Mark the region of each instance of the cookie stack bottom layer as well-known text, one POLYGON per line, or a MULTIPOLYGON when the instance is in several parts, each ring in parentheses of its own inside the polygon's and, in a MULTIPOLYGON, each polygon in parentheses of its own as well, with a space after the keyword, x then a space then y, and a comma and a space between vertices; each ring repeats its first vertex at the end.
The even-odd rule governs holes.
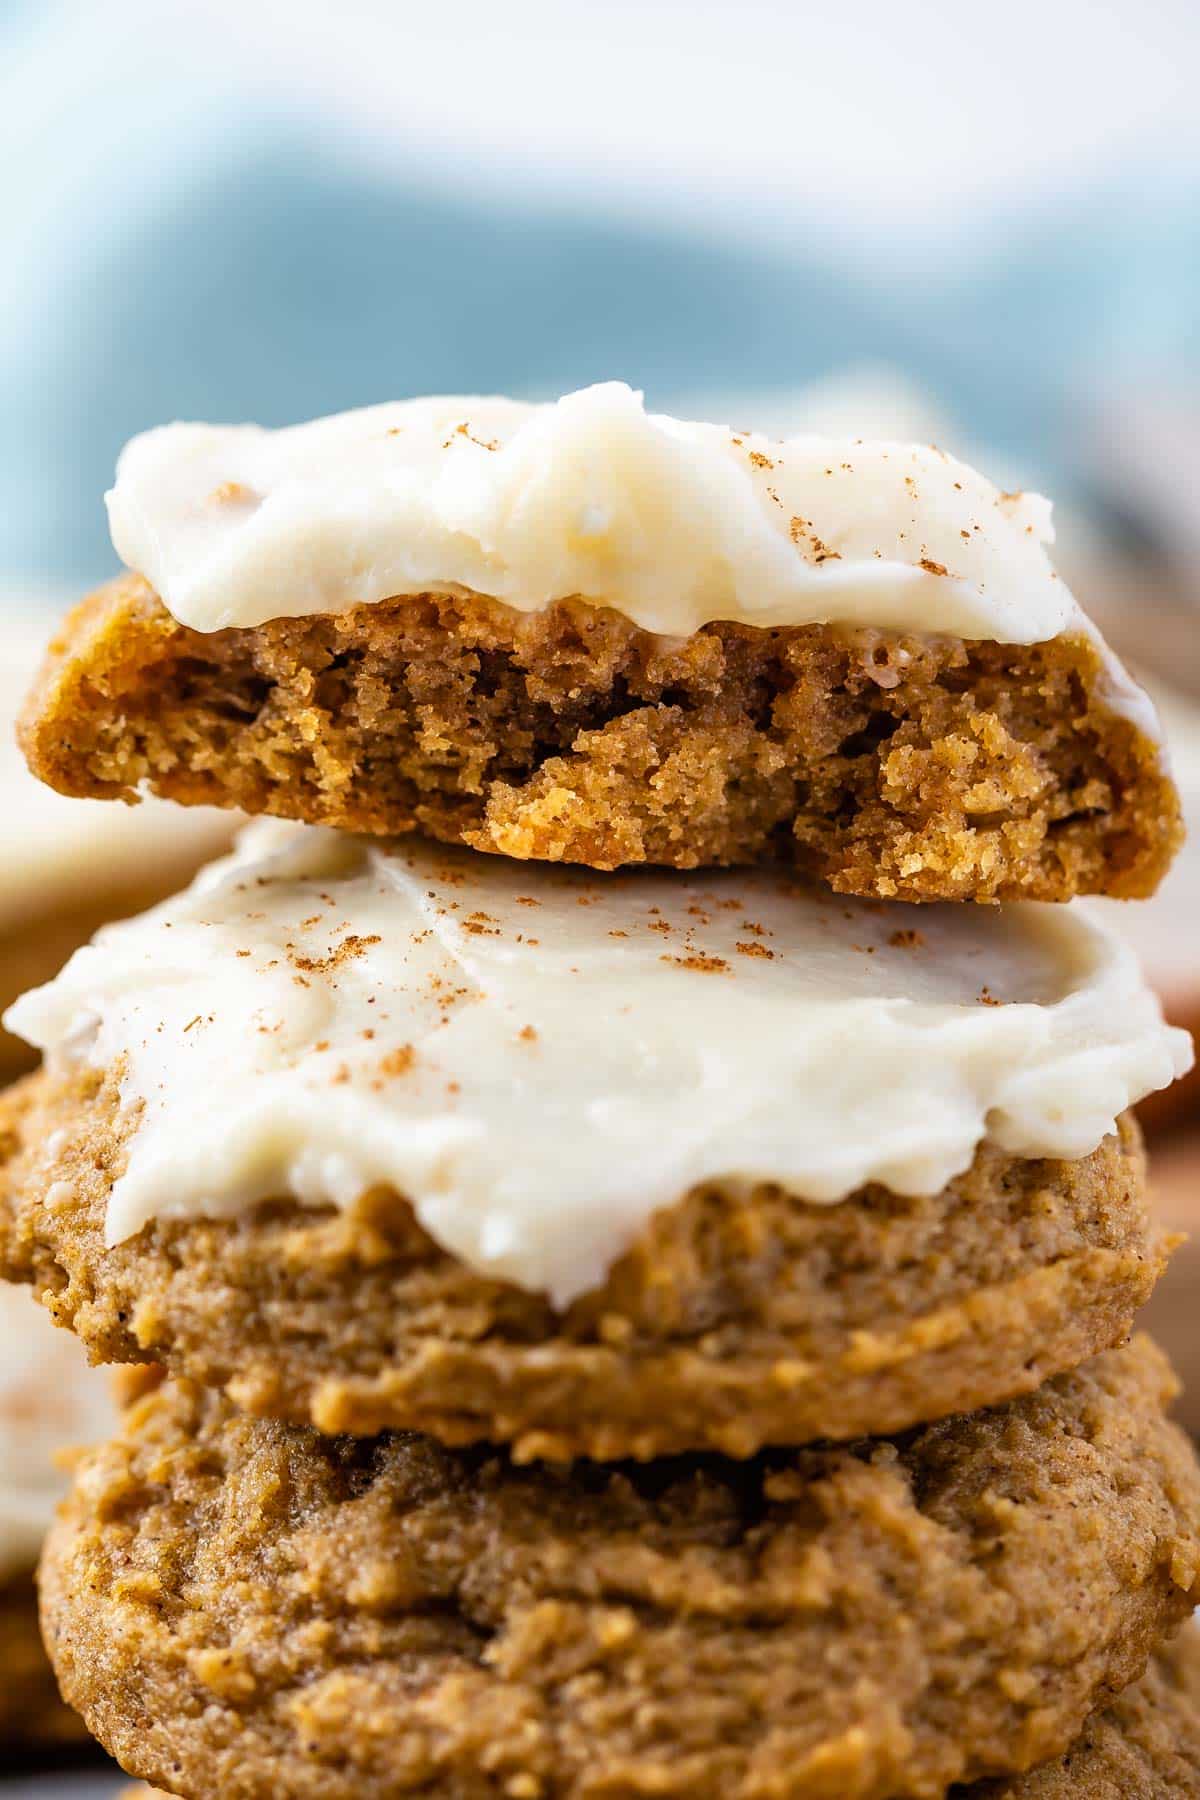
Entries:
POLYGON ((1162 1415, 1172 1384, 1160 1354, 1140 1339, 1010 1405, 886 1441, 767 1454, 744 1463, 686 1457, 644 1466, 516 1467, 494 1451, 451 1451, 409 1434, 352 1440, 243 1417, 211 1391, 167 1383, 133 1407, 121 1436, 86 1460, 42 1569, 44 1625, 64 1692, 129 1771, 196 1800, 360 1800, 372 1794, 754 1796, 897 1800, 1015 1771, 1064 1753, 1096 1710, 1140 1676, 1157 1641, 1183 1619, 1200 1589, 1200 1481, 1187 1440, 1162 1415))
MULTIPOLYGON (((1144 1678, 1124 1691, 1107 1711, 1094 1715, 1070 1751, 1026 1775, 998 1778, 955 1790, 954 1800, 1188 1800, 1200 1792, 1200 1629, 1187 1627, 1157 1652, 1144 1678)), ((126 1788, 120 1800, 160 1800, 159 1793, 147 1786, 126 1788)))
MULTIPOLYGON (((984 1781, 954 1790, 953 1800, 1189 1800, 1200 1792, 1200 1632, 1190 1627, 1159 1650, 1142 1680, 1123 1692, 1108 1710, 1093 1716, 1070 1751, 1027 1774, 984 1781)), ((161 1791, 140 1784, 124 1790, 119 1800, 165 1800, 161 1791)))

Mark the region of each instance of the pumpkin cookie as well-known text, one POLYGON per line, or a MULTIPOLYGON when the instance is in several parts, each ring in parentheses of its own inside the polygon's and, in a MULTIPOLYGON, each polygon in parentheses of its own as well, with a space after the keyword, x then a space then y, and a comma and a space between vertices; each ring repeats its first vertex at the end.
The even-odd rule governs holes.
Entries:
POLYGON ((25 718, 24 745, 33 771, 65 793, 135 800, 139 790, 376 834, 414 831, 517 858, 614 866, 736 864, 783 858, 844 893, 911 900, 1141 896, 1153 892, 1181 835, 1178 805, 1149 703, 1128 681, 1047 561, 1048 507, 1035 496, 1001 493, 976 472, 928 447, 806 437, 786 441, 646 415, 639 397, 615 382, 542 406, 452 397, 376 407, 280 432, 173 425, 127 446, 109 502, 115 545, 134 574, 96 593, 65 622, 25 718))
POLYGON ((941 1794, 956 1783, 1022 1771, 1066 1751, 1092 1711, 1141 1675, 1156 1641, 1189 1611, 1200 1589, 1200 1480, 1189 1443, 1161 1412, 1173 1385, 1161 1355, 1140 1339, 1008 1406, 883 1442, 775 1453, 744 1463, 689 1458, 651 1465, 516 1468, 493 1450, 452 1452, 423 1437, 331 1438, 238 1414, 210 1390, 169 1383, 131 1407, 120 1435, 86 1459, 42 1561, 43 1626, 63 1692, 128 1772, 190 1798, 351 1800, 436 1791, 464 1796, 649 1792, 728 1800, 775 1791, 870 1800, 941 1794))
POLYGON ((44 1070, 2 1104, 0 1269, 29 1282, 99 1357, 162 1360, 178 1373, 227 1386, 242 1406, 335 1430, 422 1429, 449 1441, 512 1441, 521 1457, 651 1457, 695 1447, 746 1456, 765 1444, 881 1432, 1007 1399, 1121 1338, 1161 1268, 1163 1246, 1147 1226, 1139 1146, 1121 1111, 1177 1074, 1191 1057, 1122 945, 1070 907, 908 907, 838 899, 772 872, 610 875, 545 868, 536 884, 504 859, 261 822, 182 896, 103 935, 6 1016, 48 1053, 44 1070))
MULTIPOLYGON (((1023 1775, 954 1787, 953 1800, 1145 1800, 1194 1800, 1200 1793, 1200 1639, 1194 1628, 1186 1628, 1157 1652, 1142 1680, 1128 1687, 1108 1709, 1089 1720, 1078 1740, 1066 1754, 1023 1775)), ((125 1788, 119 1800, 165 1800, 154 1790, 142 1785, 125 1788)))
POLYGON ((59 1324, 71 1326, 96 1359, 156 1362, 229 1392, 241 1408, 362 1435, 393 1427, 426 1430, 446 1442, 511 1441, 517 1457, 652 1457, 696 1447, 744 1457, 763 1445, 881 1432, 1007 1399, 1122 1339, 1163 1268, 1169 1240, 1149 1223, 1140 1138, 1130 1117, 1082 1161, 1024 1160, 984 1146, 967 1172, 934 1195, 905 1199, 874 1183, 834 1206, 812 1205, 775 1187, 703 1186, 655 1216, 599 1288, 559 1311, 543 1296, 479 1275, 437 1245, 396 1192, 375 1190, 348 1212, 306 1208, 293 1199, 264 1203, 233 1219, 156 1219, 119 1245, 104 1244, 105 1202, 127 1146, 115 1082, 84 1073, 63 1080, 43 1071, 0 1099, 0 1127, 12 1156, 0 1173, 0 1263, 7 1277, 30 1281, 59 1324))
POLYGON ((1068 1753, 1018 1778, 984 1782, 962 1791, 961 1800, 1194 1800, 1200 1793, 1200 1634, 1189 1625, 1157 1652, 1144 1679, 1124 1690, 1106 1711, 1094 1715, 1068 1753))
POLYGON ((135 801, 141 789, 187 805, 232 807, 368 833, 419 832, 511 857, 612 867, 651 862, 684 868, 784 859, 843 893, 914 900, 1062 899, 1086 892, 1139 898, 1154 892, 1182 835, 1176 795, 1155 737, 1105 704, 1105 661, 1090 637, 1020 647, 823 625, 763 630, 714 622, 683 642, 660 640, 607 611, 573 600, 529 616, 482 596, 409 595, 338 613, 202 634, 175 621, 147 583, 128 576, 101 590, 66 619, 26 712, 22 740, 32 772, 64 794, 135 801))

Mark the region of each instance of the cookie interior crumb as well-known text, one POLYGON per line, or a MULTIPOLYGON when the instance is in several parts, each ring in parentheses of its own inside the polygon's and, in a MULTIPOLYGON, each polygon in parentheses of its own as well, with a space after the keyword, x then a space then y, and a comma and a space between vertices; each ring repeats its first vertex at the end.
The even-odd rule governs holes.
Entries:
POLYGON ((643 862, 689 867, 784 857, 846 894, 913 899, 1059 899, 1090 891, 1131 898, 1152 893, 1180 836, 1178 799, 1156 744, 1105 701, 1109 682, 1100 651, 1082 636, 1023 647, 822 626, 770 629, 714 624, 683 640, 655 638, 614 613, 572 600, 529 615, 477 596, 410 595, 350 611, 205 634, 177 625, 145 583, 128 575, 91 597, 67 621, 24 719, 23 743, 35 774, 66 793, 132 799, 140 786, 187 804, 210 802, 376 834, 414 830, 514 857, 581 862, 601 869, 643 862))

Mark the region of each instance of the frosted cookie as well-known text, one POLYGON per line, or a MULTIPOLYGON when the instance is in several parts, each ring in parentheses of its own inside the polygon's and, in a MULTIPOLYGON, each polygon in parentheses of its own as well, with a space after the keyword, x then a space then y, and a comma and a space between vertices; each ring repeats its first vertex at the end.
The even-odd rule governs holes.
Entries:
POLYGON ((108 1434, 116 1424, 105 1375, 88 1367, 79 1346, 68 1334, 56 1330, 22 1292, 0 1285, 0 1749, 34 1749, 86 1739, 81 1720, 62 1703, 41 1643, 33 1573, 43 1540, 68 1481, 55 1456, 108 1434))
MULTIPOLYGON (((203 863, 226 847, 233 832, 229 815, 202 808, 184 811, 154 802, 136 809, 105 807, 90 801, 67 800, 30 776, 14 740, 16 716, 43 657, 50 621, 44 613, 6 606, 0 658, 0 980, 0 1011, 24 989, 47 979, 107 919, 138 911, 173 891, 203 863)), ((0 1029, 0 1083, 33 1064, 30 1048, 0 1029)))
POLYGON ((1161 1357, 1142 1339, 996 1412, 956 1419, 900 1440, 776 1454, 739 1465, 713 1458, 625 1468, 515 1468, 495 1451, 450 1452, 421 1437, 342 1440, 239 1415, 210 1390, 167 1385, 132 1409, 121 1435, 85 1462, 42 1564, 43 1622, 64 1692, 128 1772, 195 1800, 225 1791, 247 1800, 357 1800, 414 1793, 569 1795, 633 1793, 732 1800, 771 1793, 880 1800, 940 1795, 955 1783, 1021 1771, 1067 1750, 1096 1706, 1141 1676, 1153 1647, 1200 1594, 1200 1483, 1189 1443, 1161 1412, 1171 1384, 1161 1357))
POLYGON ((132 799, 139 789, 373 833, 423 832, 508 856, 597 866, 738 864, 783 857, 842 892, 917 900, 1150 894, 1180 837, 1178 806, 1149 702, 1131 685, 1050 565, 1048 507, 1038 496, 1000 493, 979 474, 930 447, 809 437, 784 441, 646 414, 638 396, 615 382, 540 407, 493 399, 442 398, 385 405, 281 431, 176 425, 136 438, 123 453, 109 504, 115 546, 134 574, 93 595, 64 625, 26 715, 23 743, 35 774, 66 793, 132 799))
POLYGON ((175 901, 103 934, 8 1018, 46 1053, 46 1070, 8 1098, 0 1267, 24 1281, 103 1358, 143 1358, 227 1387, 242 1407, 365 1434, 390 1426, 514 1443, 519 1457, 649 1457, 702 1445, 745 1456, 763 1444, 880 1431, 1007 1398, 1120 1338, 1160 1270, 1164 1245, 1147 1224, 1139 1143, 1124 1110, 1188 1066, 1188 1039, 1168 1027, 1125 946, 1074 907, 907 907, 838 899, 764 870, 696 877, 544 870, 533 892, 520 865, 412 841, 392 845, 264 822, 175 901))

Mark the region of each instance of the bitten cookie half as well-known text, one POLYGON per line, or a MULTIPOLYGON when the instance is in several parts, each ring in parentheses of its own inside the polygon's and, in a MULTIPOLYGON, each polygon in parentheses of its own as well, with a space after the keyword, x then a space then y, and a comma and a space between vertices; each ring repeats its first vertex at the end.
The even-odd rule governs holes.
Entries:
MULTIPOLYGON (((1156 1653, 1144 1678, 1124 1691, 1106 1711, 1094 1715, 1068 1753, 1024 1775, 998 1778, 952 1789, 953 1800, 1113 1800, 1193 1800, 1200 1792, 1200 1638, 1194 1628, 1186 1627, 1156 1653)), ((163 1800, 154 1790, 142 1785, 125 1788, 119 1800, 163 1800)))
POLYGON ((846 894, 915 900, 1065 899, 1085 892, 1137 898, 1154 892, 1182 835, 1179 802, 1159 743, 1139 713, 1113 706, 1104 648, 1084 634, 1024 645, 825 624, 770 628, 714 622, 683 638, 655 636, 615 612, 575 598, 529 613, 478 594, 406 594, 342 611, 203 633, 176 621, 146 582, 129 575, 93 595, 65 621, 26 710, 22 740, 33 773, 65 794, 134 800, 140 788, 186 804, 212 804, 376 834, 419 832, 513 858, 581 863, 600 869, 645 863, 685 867, 784 860, 846 894))
POLYGON ((239 1415, 210 1390, 168 1384, 132 1407, 121 1435, 86 1459, 42 1561, 43 1626, 64 1693, 129 1772, 194 1800, 217 1792, 233 1800, 359 1800, 410 1793, 592 1797, 631 1792, 738 1800, 772 1793, 857 1800, 939 1795, 956 1783, 1023 1771, 1068 1749, 1093 1711, 1142 1674, 1156 1642, 1187 1614, 1200 1588, 1200 1482, 1189 1443, 1162 1413, 1173 1384, 1161 1355, 1141 1339, 1003 1409, 946 1422, 899 1440, 776 1454, 740 1464, 710 1458, 645 1465, 516 1468, 493 1451, 451 1452, 422 1437, 335 1438, 239 1415))
POLYGON ((0 1267, 9 1278, 30 1281, 57 1321, 78 1332, 96 1359, 161 1362, 180 1374, 225 1387, 242 1408, 348 1433, 417 1428, 450 1443, 510 1442, 518 1458, 648 1458, 693 1448, 745 1457, 764 1445, 880 1433, 1011 1398, 1122 1339, 1164 1266, 1168 1243, 1148 1219, 1140 1136, 1129 1116, 1083 1160, 1021 1159, 984 1145, 969 1170, 931 1197, 903 1198, 874 1183, 834 1206, 812 1205, 776 1187, 702 1186, 656 1214, 598 1288, 559 1312, 543 1296, 479 1275, 435 1243, 395 1191, 375 1190, 344 1214, 281 1198, 229 1219, 156 1219, 121 1244, 104 1245, 105 1203, 127 1153, 115 1082, 80 1071, 36 1074, 0 1100, 0 1136, 9 1153, 0 1173, 0 1267))

